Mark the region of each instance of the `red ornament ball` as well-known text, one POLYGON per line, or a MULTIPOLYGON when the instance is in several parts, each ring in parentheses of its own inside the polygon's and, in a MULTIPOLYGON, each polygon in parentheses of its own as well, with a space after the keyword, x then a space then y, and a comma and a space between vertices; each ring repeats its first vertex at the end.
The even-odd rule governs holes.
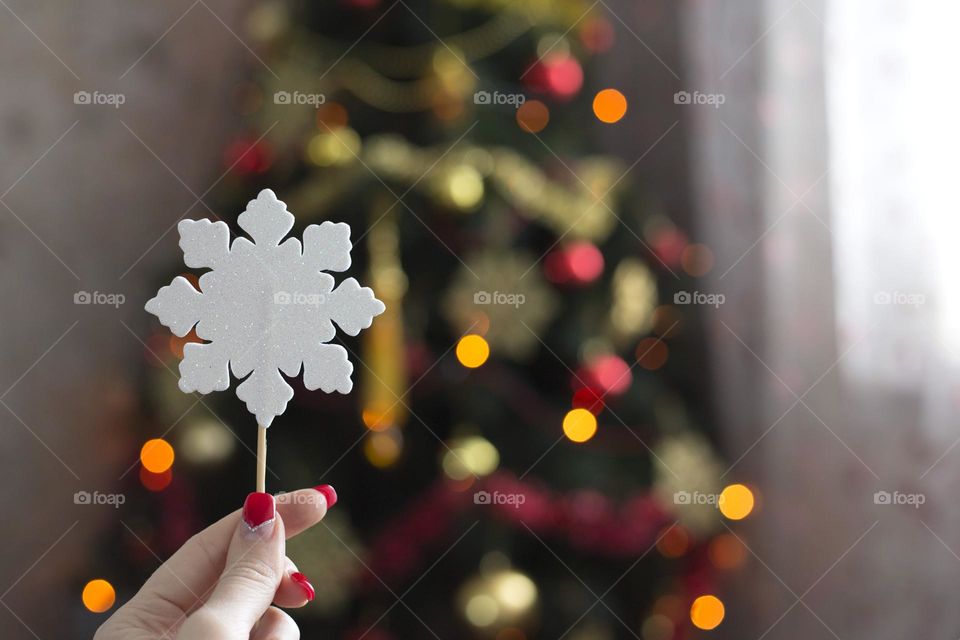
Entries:
POLYGON ((224 164, 227 169, 243 176, 261 174, 267 171, 273 165, 273 153, 271 147, 264 141, 245 137, 237 139, 230 143, 224 152, 224 164))
POLYGON ((595 415, 599 415, 605 407, 601 392, 591 387, 581 387, 575 391, 572 401, 573 408, 582 408, 586 409, 595 415))
POLYGON ((578 377, 590 388, 599 392, 601 396, 607 395, 614 396, 620 395, 628 390, 632 382, 632 374, 630 366, 621 358, 614 354, 605 354, 594 358, 581 370, 578 377))
POLYGON ((567 54, 550 54, 549 56, 533 64, 525 78, 525 84, 530 90, 548 95, 559 100, 568 100, 575 96, 582 88, 584 76, 582 67, 576 58, 567 54))
POLYGON ((558 284, 586 285, 596 280, 603 273, 604 265, 603 254, 595 245, 587 241, 579 241, 570 244, 553 252, 547 256, 544 267, 546 277, 551 281, 558 284))

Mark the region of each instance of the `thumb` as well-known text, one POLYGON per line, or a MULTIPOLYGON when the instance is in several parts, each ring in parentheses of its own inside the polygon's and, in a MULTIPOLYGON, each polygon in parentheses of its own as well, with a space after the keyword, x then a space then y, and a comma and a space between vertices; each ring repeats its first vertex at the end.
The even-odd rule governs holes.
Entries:
POLYGON ((244 503, 242 518, 233 534, 227 554, 224 570, 216 586, 204 605, 187 620, 186 628, 193 618, 208 631, 211 625, 223 633, 214 637, 232 640, 238 638, 247 639, 252 628, 272 603, 285 569, 285 552, 283 523, 276 513, 274 497, 266 493, 250 493, 244 503))

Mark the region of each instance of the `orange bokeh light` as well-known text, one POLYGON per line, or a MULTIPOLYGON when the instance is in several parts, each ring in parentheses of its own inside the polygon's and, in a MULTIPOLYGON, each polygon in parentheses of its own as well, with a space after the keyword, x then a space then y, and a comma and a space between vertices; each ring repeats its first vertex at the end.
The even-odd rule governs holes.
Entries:
POLYGON ((545 104, 538 100, 530 100, 525 102, 517 109, 516 116, 517 122, 521 129, 529 133, 537 133, 543 130, 547 126, 550 117, 549 110, 545 104))
POLYGON ((170 469, 174 461, 175 456, 173 448, 169 443, 161 438, 148 440, 141 449, 140 458, 141 462, 144 468, 153 473, 160 474, 170 469))
POLYGON ((735 535, 728 533, 717 535, 710 543, 708 549, 708 554, 711 562, 717 569, 726 570, 730 570, 738 568, 745 562, 747 555, 747 550, 741 541, 735 535))
POLYGON ((710 595, 704 595, 695 599, 690 610, 690 617, 691 621, 697 628, 705 630, 711 630, 717 627, 723 620, 725 613, 725 608, 722 602, 716 596, 710 595))
POLYGON ((593 111, 597 118, 602 122, 610 124, 615 123, 622 119, 626 113, 627 109, 627 101, 625 97, 621 92, 614 89, 604 89, 596 94, 593 103, 593 111))
POLYGON ((681 264, 684 270, 688 275, 696 277, 706 275, 714 266, 715 258, 712 250, 704 244, 694 243, 687 245, 683 250, 681 257, 681 264))
POLYGON ((669 350, 667 346, 662 340, 652 337, 648 337, 641 340, 638 345, 636 351, 637 360, 641 367, 648 370, 655 370, 660 368, 664 365, 668 358, 669 350))
POLYGON ((657 549, 665 558, 676 558, 685 554, 688 550, 690 546, 690 537, 686 530, 681 526, 677 525, 671 525, 660 537, 657 543, 657 549))
POLYGON ((85 607, 90 611, 96 613, 102 613, 107 611, 114 605, 116 596, 114 587, 107 581, 103 579, 95 579, 88 582, 85 586, 82 592, 82 600, 85 607))

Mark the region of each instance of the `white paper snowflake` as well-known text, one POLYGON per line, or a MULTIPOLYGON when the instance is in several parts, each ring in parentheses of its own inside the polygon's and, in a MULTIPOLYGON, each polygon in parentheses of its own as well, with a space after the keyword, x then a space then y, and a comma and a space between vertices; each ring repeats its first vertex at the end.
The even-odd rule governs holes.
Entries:
POLYGON ((325 222, 305 228, 302 245, 295 237, 280 243, 293 226, 294 217, 270 189, 264 189, 237 219, 254 242, 240 236, 230 244, 228 224, 206 220, 182 220, 178 226, 186 266, 211 269, 199 278, 200 292, 186 279, 178 276, 144 306, 177 336, 184 337, 195 325, 197 336, 207 342, 186 344, 180 368, 180 390, 204 393, 229 389, 231 368, 235 377, 246 378, 235 391, 264 428, 283 412, 294 391, 278 372, 295 377, 302 369, 305 388, 348 393, 352 388, 352 365, 343 346, 326 344, 335 337, 334 324, 353 337, 386 308, 369 287, 361 287, 354 278, 348 278, 335 288, 334 278, 324 271, 343 272, 351 266, 350 227, 344 223, 325 222))

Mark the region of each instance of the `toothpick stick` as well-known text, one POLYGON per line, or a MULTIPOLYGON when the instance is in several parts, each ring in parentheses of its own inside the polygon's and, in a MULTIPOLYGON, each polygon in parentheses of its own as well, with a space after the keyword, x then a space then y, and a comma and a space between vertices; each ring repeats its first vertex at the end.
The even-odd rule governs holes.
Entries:
POLYGON ((256 479, 256 492, 265 493, 266 459, 267 451, 266 436, 267 428, 258 424, 257 460, 256 479))

